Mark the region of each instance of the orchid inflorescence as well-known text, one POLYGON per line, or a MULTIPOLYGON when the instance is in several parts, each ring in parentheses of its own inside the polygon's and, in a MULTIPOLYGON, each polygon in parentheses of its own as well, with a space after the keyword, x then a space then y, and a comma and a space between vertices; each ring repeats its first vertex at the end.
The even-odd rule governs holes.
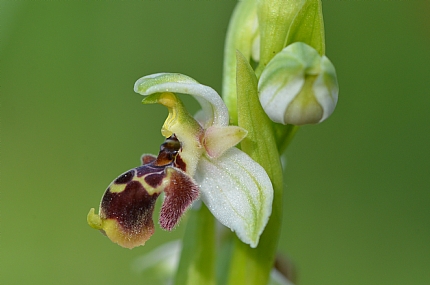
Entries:
POLYGON ((339 90, 335 68, 325 54, 324 26, 322 16, 321 0, 245 0, 238 3, 231 20, 226 38, 222 97, 213 89, 198 82, 192 78, 178 73, 159 73, 145 76, 136 81, 134 91, 146 97, 141 101, 145 104, 162 104, 168 109, 168 115, 160 131, 165 138, 157 156, 146 154, 141 157, 142 165, 123 173, 110 184, 103 195, 98 214, 92 208, 87 217, 89 225, 105 234, 114 242, 126 248, 131 248, 142 245, 154 234, 154 223, 152 218, 157 197, 164 196, 160 212, 159 223, 161 228, 169 231, 175 228, 189 207, 201 208, 198 230, 192 231, 206 236, 197 242, 195 251, 189 251, 191 241, 184 238, 180 265, 178 269, 177 284, 207 284, 215 284, 213 248, 215 237, 209 237, 213 218, 209 215, 208 209, 217 220, 236 234, 240 242, 235 244, 231 257, 229 284, 266 284, 274 261, 282 214, 283 173, 280 158, 300 125, 319 123, 327 119, 333 112, 337 104, 339 90), (191 95, 201 104, 201 110, 194 116, 188 113, 177 94, 191 95), (206 272, 202 273, 201 260, 208 264, 206 272), (189 268, 181 273, 179 269, 185 267, 189 268), (204 205, 194 202, 200 199, 204 205), (188 253, 189 257, 182 259, 188 253))

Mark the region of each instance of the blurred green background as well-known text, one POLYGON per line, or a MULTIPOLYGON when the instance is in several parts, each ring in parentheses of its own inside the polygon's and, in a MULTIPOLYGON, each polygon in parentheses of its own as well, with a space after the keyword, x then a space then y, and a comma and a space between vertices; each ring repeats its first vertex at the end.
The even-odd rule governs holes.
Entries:
MULTIPOLYGON (((0 201, 0 284, 150 284, 147 277, 132 270, 134 260, 164 242, 182 237, 185 223, 169 234, 158 228, 146 246, 129 251, 114 244, 86 224, 86 215, 91 207, 97 207, 105 188, 119 174, 138 165, 141 153, 157 153, 162 137, 159 131, 167 111, 160 106, 145 106, 139 103, 143 97, 133 92, 133 84, 140 76, 163 71, 184 73, 220 91, 224 39, 229 18, 236 2, 231 0, 192 1, 0 1, 1 180, 0 201)), ((335 114, 321 125, 302 127, 287 152, 285 211, 280 250, 294 261, 298 269, 300 284, 430 284, 430 87, 430 36, 430 1, 323 1, 328 56, 336 66, 340 85, 340 98, 335 114)), ((187 99, 190 110, 197 110, 197 103, 187 99)))

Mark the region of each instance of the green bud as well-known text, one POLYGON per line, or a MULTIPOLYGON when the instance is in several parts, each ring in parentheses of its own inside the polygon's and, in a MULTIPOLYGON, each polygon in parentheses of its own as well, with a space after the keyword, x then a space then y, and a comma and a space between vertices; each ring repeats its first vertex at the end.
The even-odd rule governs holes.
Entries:
POLYGON ((257 71, 257 76, 273 57, 285 47, 286 40, 289 29, 292 22, 303 4, 303 0, 257 0, 257 10, 261 41, 260 39, 260 64, 257 71))
POLYGON ((287 38, 286 45, 289 45, 295 42, 303 42, 311 46, 318 51, 321 56, 325 53, 325 40, 324 31, 323 16, 322 11, 321 0, 306 0, 306 1, 294 19, 289 30, 287 38))
POLYGON ((333 65, 326 56, 320 56, 318 52, 310 46, 300 42, 296 42, 286 47, 272 59, 264 70, 260 78, 258 86, 260 97, 260 101, 264 110, 273 121, 282 124, 292 124, 296 125, 313 124, 321 122, 328 118, 333 112, 337 103, 338 97, 338 84, 335 69, 333 65))

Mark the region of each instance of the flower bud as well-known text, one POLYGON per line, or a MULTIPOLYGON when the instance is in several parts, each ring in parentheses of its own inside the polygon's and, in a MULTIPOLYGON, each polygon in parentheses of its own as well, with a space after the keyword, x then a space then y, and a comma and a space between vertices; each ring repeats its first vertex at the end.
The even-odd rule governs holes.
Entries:
POLYGON ((264 70, 260 78, 258 85, 260 100, 263 108, 273 122, 285 124, 292 124, 296 125, 313 124, 321 122, 328 118, 334 110, 338 99, 338 84, 335 69, 333 65, 326 56, 320 56, 318 52, 313 48, 301 42, 296 42, 286 47, 271 60, 264 70))

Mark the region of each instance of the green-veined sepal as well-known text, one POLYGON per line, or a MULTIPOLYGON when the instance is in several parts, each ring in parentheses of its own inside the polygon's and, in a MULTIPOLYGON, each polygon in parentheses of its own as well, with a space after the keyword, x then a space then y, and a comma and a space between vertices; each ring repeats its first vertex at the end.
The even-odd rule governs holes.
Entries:
POLYGON ((234 231, 241 240, 255 248, 258 244, 259 238, 265 227, 268 221, 271 211, 273 196, 273 188, 270 180, 265 170, 245 153, 236 148, 231 148, 216 160, 212 160, 203 156, 199 163, 198 169, 195 178, 200 187, 201 194, 201 198, 212 213, 220 222, 234 231))

